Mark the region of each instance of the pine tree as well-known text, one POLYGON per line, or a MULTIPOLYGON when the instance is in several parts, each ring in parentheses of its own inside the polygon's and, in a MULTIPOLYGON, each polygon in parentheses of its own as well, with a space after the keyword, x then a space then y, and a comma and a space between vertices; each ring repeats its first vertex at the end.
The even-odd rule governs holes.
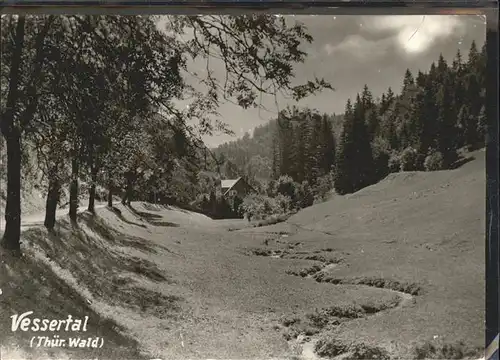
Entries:
POLYGON ((291 148, 290 146, 294 139, 290 139, 290 133, 291 123, 288 117, 280 120, 281 124, 279 127, 280 153, 280 175, 289 174, 291 169, 291 148))
POLYGON ((460 131, 461 139, 460 143, 464 145, 471 145, 475 140, 476 136, 477 126, 472 119, 475 117, 471 116, 469 108, 467 104, 463 104, 460 108, 458 115, 458 124, 460 131))
POLYGON ((484 146, 486 145, 487 127, 487 120, 485 106, 482 106, 478 118, 478 124, 477 128, 478 142, 484 146))
POLYGON ((406 135, 405 143, 415 149, 420 153, 426 153, 425 145, 421 142, 423 142, 424 128, 424 124, 426 120, 425 95, 424 89, 419 89, 419 90, 411 104, 410 116, 407 123, 405 124, 406 128, 405 136, 406 135))
POLYGON ((362 101, 358 93, 354 109, 349 101, 346 107, 346 112, 338 149, 336 155, 335 190, 340 194, 344 194, 354 192, 370 184, 373 180, 373 159, 369 136, 364 117, 362 101))
POLYGON ((439 56, 438 61, 437 70, 439 74, 443 77, 447 75, 448 67, 448 65, 442 54, 442 52, 439 56))
POLYGON ((468 55, 468 60, 467 62, 470 69, 477 69, 479 65, 480 59, 480 55, 477 48, 477 45, 473 39, 468 55))
POLYGON ((367 125, 367 130, 370 137, 371 142, 375 136, 378 130, 379 124, 379 119, 375 107, 373 96, 366 83, 363 88, 363 91, 361 95, 360 115, 364 118, 367 125))
POLYGON ((389 87, 387 91, 387 93, 383 93, 379 108, 379 114, 384 117, 391 106, 394 102, 395 98, 391 88, 389 87))
POLYGON ((447 168, 456 160, 456 140, 457 136, 456 119, 454 118, 453 105, 453 97, 452 99, 453 91, 452 84, 449 76, 444 76, 442 84, 438 87, 437 100, 438 116, 437 121, 438 149, 443 156, 444 167, 447 168))
POLYGON ((298 147, 298 143, 297 141, 300 135, 297 131, 293 121, 292 123, 291 121, 289 130, 287 136, 289 141, 287 141, 288 147, 288 162, 289 160, 288 170, 287 174, 291 176, 292 178, 296 179, 301 170, 302 166, 300 162, 300 157, 298 151, 299 151, 298 147))
POLYGON ((361 95, 362 111, 365 113, 369 110, 374 106, 373 96, 366 83, 363 88, 363 91, 361 95))
POLYGON ((379 135, 380 129, 380 119, 375 108, 374 108, 368 112, 367 119, 367 130, 369 134, 370 138, 370 142, 371 141, 378 135, 379 135))
POLYGON ((321 132, 322 132, 324 138, 324 142, 322 158, 322 169, 324 174, 326 174, 333 170, 335 162, 335 149, 336 151, 335 140, 331 124, 325 114, 322 119, 322 128, 321 132))
POLYGON ((321 121, 321 116, 318 114, 312 114, 311 129, 311 135, 309 155, 308 163, 308 172, 306 179, 312 185, 316 184, 317 180, 322 174, 321 169, 322 146, 321 121))
POLYGON ((419 88, 423 88, 425 86, 427 77, 426 76, 423 72, 419 71, 418 72, 416 80, 416 84, 419 88))
POLYGON ((387 91, 386 100, 388 105, 391 105, 392 103, 395 99, 395 97, 391 87, 389 87, 387 91))
POLYGON ((385 136, 384 136, 388 141, 391 149, 396 150, 400 148, 400 141, 398 137, 397 129, 397 125, 398 113, 395 111, 389 115, 386 119, 385 132, 384 131, 385 136))
POLYGON ((463 61, 461 53, 459 49, 458 49, 454 59, 452 63, 452 68, 453 70, 456 74, 460 75, 463 65, 463 61))
POLYGON ((387 110, 388 106, 387 102, 386 95, 385 93, 382 93, 381 100, 380 99, 379 113, 380 115, 384 115, 387 110))
POLYGON ((276 129, 273 134, 272 143, 272 177, 273 179, 277 179, 279 177, 280 173, 280 161, 281 157, 279 149, 279 142, 280 144, 278 129, 276 129))
POLYGON ((415 84, 413 75, 409 69, 407 69, 404 76, 403 85, 402 94, 404 94, 415 84))
POLYGON ((307 176, 309 169, 308 161, 309 157, 310 135, 310 123, 308 117, 303 117, 299 125, 298 135, 299 133, 298 146, 300 167, 300 171, 298 175, 297 181, 302 183, 307 176))

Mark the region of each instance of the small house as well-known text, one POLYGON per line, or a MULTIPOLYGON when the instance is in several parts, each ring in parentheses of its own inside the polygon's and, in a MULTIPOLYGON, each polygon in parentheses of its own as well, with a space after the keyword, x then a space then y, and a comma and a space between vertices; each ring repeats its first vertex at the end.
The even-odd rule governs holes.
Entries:
POLYGON ((252 187, 241 177, 237 178, 238 179, 233 179, 221 180, 221 191, 224 196, 234 196, 236 195, 243 199, 249 193, 254 191, 252 187))

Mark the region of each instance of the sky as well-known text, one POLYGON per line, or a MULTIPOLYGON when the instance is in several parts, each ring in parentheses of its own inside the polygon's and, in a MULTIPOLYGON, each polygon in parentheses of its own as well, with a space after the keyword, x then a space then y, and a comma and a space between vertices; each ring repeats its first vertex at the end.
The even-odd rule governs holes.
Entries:
MULTIPOLYGON (((295 67, 296 81, 301 82, 316 77, 323 78, 332 84, 336 91, 326 91, 318 95, 309 97, 296 104, 328 113, 342 113, 348 98, 354 98, 366 83, 376 98, 390 86, 397 94, 401 88, 404 72, 408 68, 415 73, 419 70, 427 71, 432 63, 442 53, 446 60, 452 61, 459 48, 465 59, 473 39, 481 47, 485 40, 486 27, 484 18, 477 15, 412 15, 408 16, 396 15, 385 16, 333 15, 303 15, 293 16, 292 20, 302 22, 314 39, 313 44, 305 44, 302 48, 308 55, 305 62, 295 67)), ((274 99, 268 98, 262 101, 268 111, 255 109, 244 110, 235 105, 228 103, 222 104, 219 111, 223 120, 235 132, 234 136, 220 134, 202 138, 209 147, 214 147, 222 143, 233 140, 276 117, 277 111, 293 103, 279 97, 277 106, 274 99)), ((212 62, 216 74, 218 65, 212 62)))

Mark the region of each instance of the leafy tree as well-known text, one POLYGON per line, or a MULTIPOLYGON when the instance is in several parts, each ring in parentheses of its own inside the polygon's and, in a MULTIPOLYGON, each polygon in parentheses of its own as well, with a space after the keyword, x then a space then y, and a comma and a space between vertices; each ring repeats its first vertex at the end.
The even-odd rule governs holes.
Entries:
POLYGON ((9 81, 6 85, 2 81, 3 91, 6 95, 6 105, 1 114, 0 130, 6 142, 7 158, 7 199, 5 213, 6 225, 1 245, 5 248, 19 254, 20 249, 21 203, 21 138, 26 129, 32 127, 40 95, 39 87, 43 86, 43 73, 46 65, 45 50, 46 39, 53 26, 54 16, 40 17, 12 16, 2 20, 1 46, 2 50, 2 71, 9 81))
MULTIPOLYGON (((70 216, 75 221, 78 202, 78 180, 88 173, 91 181, 90 199, 94 198, 96 185, 101 174, 105 174, 111 191, 121 178, 125 179, 126 202, 130 201, 131 190, 135 184, 153 184, 166 176, 162 169, 158 174, 155 162, 158 158, 151 146, 137 147, 127 135, 137 131, 136 125, 156 112, 166 113, 169 124, 182 136, 194 138, 228 128, 216 116, 221 100, 235 101, 244 108, 259 106, 258 93, 274 95, 281 90, 297 100, 332 86, 320 78, 298 85, 292 84, 294 65, 303 62, 307 55, 301 48, 301 43, 313 41, 302 24, 290 24, 287 20, 270 15, 230 16, 166 16, 166 31, 158 30, 158 17, 82 16, 67 16, 9 16, 2 23, 2 70, 9 83, 2 82, 7 106, 2 111, 1 131, 5 139, 8 156, 8 195, 6 211, 6 229, 2 243, 5 248, 19 250, 20 223, 21 143, 24 131, 42 131, 34 119, 44 119, 37 113, 41 94, 50 93, 64 105, 62 112, 67 128, 61 139, 70 139, 67 160, 71 165, 70 216), (202 90, 185 85, 184 78, 189 71, 185 65, 188 60, 205 61, 210 70, 210 59, 219 58, 225 67, 226 77, 222 82, 209 70, 199 83, 206 87, 202 90), (176 107, 174 100, 190 100, 190 105, 182 111, 176 107), (194 36, 182 42, 178 35, 188 31, 194 36), (123 151, 122 142, 134 150, 131 157, 129 150, 123 151), (139 168, 138 159, 147 159, 145 167, 139 168), (115 159, 123 160, 117 166, 112 165, 115 159), (198 120, 198 124, 191 127, 192 120, 198 120)), ((178 156, 197 158, 197 153, 192 149, 178 156)), ((195 172, 190 168, 184 175, 192 179, 195 172)), ((196 147, 197 141, 190 141, 188 147, 196 147)), ((93 200, 88 209, 93 210, 93 200)))

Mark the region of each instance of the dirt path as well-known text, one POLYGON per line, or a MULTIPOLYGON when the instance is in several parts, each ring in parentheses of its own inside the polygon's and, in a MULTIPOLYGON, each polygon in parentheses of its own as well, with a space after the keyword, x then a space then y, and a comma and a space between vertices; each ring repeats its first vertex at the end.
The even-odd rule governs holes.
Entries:
MULTIPOLYGON (((44 221, 45 217, 45 212, 41 212, 33 214, 21 217, 21 225, 22 231, 29 229, 34 227, 43 226, 44 221)), ((56 219, 59 219, 63 217, 68 215, 68 208, 59 208, 56 212, 56 219)), ((4 232, 5 226, 5 220, 1 218, 0 225, 0 234, 4 232)), ((84 206, 79 206, 78 213, 81 213, 87 210, 88 203, 84 203, 84 206)), ((96 203, 95 207, 96 209, 103 208, 108 205, 104 203, 96 203)))

